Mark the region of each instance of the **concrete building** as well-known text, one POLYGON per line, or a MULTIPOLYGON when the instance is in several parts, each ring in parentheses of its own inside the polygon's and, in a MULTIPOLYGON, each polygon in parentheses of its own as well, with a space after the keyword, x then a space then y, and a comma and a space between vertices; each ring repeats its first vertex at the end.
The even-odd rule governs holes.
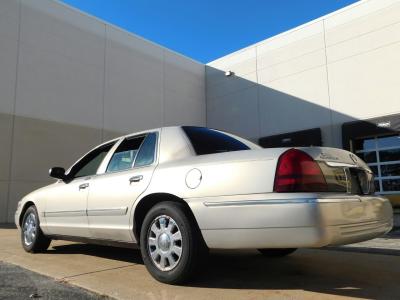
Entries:
POLYGON ((355 152, 369 163, 376 174, 376 190, 388 196, 395 204, 400 204, 400 12, 400 0, 368 0, 361 1, 308 23, 223 57, 207 64, 206 75, 207 125, 236 133, 260 142, 263 146, 322 145, 349 149, 355 152), (234 75, 226 76, 226 71, 231 71, 234 75))
POLYGON ((377 173, 377 191, 391 196, 394 204, 400 192, 400 75, 400 0, 365 0, 204 65, 134 35, 54 0, 0 0, 0 222, 12 222, 16 203, 24 194, 51 181, 46 172, 54 164, 67 167, 81 155, 92 147, 115 136, 148 128, 180 124, 205 125, 229 131, 257 141, 266 146, 309 144, 348 148, 366 159, 377 173))

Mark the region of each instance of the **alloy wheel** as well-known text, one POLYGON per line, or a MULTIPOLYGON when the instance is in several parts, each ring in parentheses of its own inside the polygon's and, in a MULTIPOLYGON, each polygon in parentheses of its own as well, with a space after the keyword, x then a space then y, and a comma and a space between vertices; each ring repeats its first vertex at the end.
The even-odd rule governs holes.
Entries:
POLYGON ((182 255, 182 235, 179 227, 174 219, 166 215, 162 215, 157 217, 156 217, 150 225, 147 237, 149 254, 154 265, 161 271, 169 271, 175 268, 178 264, 182 255))
POLYGON ((23 227, 24 239, 24 243, 28 246, 30 246, 35 240, 37 232, 37 224, 36 217, 34 213, 30 213, 25 219, 23 227))

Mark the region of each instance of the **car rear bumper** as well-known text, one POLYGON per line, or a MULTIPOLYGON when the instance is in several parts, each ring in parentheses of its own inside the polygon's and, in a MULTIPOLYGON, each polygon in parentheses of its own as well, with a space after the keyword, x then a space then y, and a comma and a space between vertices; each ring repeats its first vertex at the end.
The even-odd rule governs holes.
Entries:
POLYGON ((374 238, 390 231, 393 225, 393 211, 390 203, 385 197, 371 196, 338 196, 301 194, 272 194, 212 198, 187 199, 189 206, 191 207, 200 228, 204 239, 209 248, 231 249, 282 248, 321 247, 329 245, 338 245, 358 242, 374 238))

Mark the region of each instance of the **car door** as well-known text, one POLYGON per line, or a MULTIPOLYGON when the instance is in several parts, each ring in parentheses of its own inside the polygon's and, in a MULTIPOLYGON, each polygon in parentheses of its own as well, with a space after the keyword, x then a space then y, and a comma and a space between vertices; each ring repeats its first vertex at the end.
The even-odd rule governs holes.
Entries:
POLYGON ((151 132, 144 135, 129 137, 122 141, 115 151, 104 169, 93 178, 91 184, 88 201, 88 216, 90 232, 93 238, 114 240, 128 242, 134 241, 130 221, 131 211, 133 204, 140 194, 144 192, 149 184, 156 165, 156 155, 158 132, 151 132))
POLYGON ((115 143, 113 142, 98 147, 88 153, 75 164, 70 169, 67 173, 67 179, 58 181, 46 194, 44 216, 48 230, 50 234, 67 236, 90 237, 88 226, 87 211, 87 199, 90 187, 91 177, 96 174, 97 170, 101 163, 115 143))

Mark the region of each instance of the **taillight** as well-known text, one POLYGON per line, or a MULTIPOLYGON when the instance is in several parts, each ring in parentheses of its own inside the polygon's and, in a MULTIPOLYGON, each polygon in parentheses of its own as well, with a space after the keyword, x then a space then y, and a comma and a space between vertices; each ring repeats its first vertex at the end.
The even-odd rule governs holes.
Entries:
POLYGON ((302 151, 297 149, 290 149, 282 154, 278 160, 276 172, 275 176, 274 189, 275 192, 320 192, 327 191, 327 184, 323 174, 317 162, 312 159, 309 155, 302 151))

